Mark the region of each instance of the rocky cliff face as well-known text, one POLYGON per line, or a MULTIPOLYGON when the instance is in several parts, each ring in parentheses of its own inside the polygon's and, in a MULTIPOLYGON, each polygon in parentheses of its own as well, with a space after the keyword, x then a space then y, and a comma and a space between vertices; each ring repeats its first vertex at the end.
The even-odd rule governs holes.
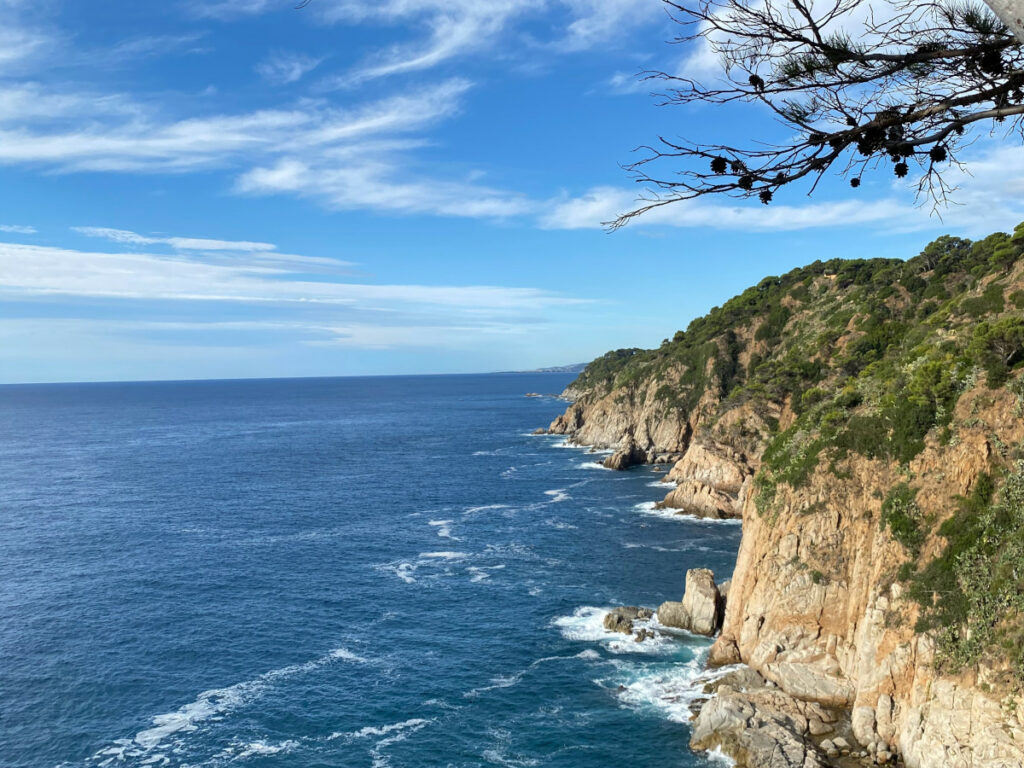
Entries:
POLYGON ((574 385, 576 402, 549 429, 580 443, 616 449, 608 464, 616 469, 643 462, 672 462, 664 505, 698 516, 743 516, 743 536, 721 633, 712 650, 712 665, 743 663, 761 684, 729 687, 701 710, 694 727, 695 748, 721 747, 744 765, 825 765, 844 752, 874 762, 901 760, 910 768, 1005 768, 1024 766, 1024 706, 1017 703, 1024 681, 1024 447, 1024 226, 1013 239, 1003 234, 974 244, 945 237, 908 262, 823 263, 763 282, 651 352, 624 350, 597 360, 574 385))
POLYGON ((854 457, 841 466, 839 479, 829 471, 816 472, 803 488, 786 490, 775 499, 771 515, 760 515, 751 495, 744 508, 744 530, 723 630, 711 651, 713 664, 745 663, 797 699, 845 709, 850 713, 853 736, 873 755, 883 752, 901 755, 908 768, 1007 768, 1024 765, 1024 711, 1016 705, 1016 685, 1009 681, 1006 660, 995 655, 952 676, 936 670, 936 647, 931 636, 914 631, 921 608, 907 597, 907 587, 897 576, 908 555, 881 522, 884 493, 909 473, 919 484, 917 499, 923 519, 934 520, 921 551, 938 555, 943 545, 938 531, 954 510, 949 500, 969 496, 980 477, 1024 440, 1024 420, 1015 416, 1016 400, 1008 391, 992 392, 980 384, 961 396, 953 420, 956 435, 945 446, 933 439, 906 469, 881 461, 854 457))

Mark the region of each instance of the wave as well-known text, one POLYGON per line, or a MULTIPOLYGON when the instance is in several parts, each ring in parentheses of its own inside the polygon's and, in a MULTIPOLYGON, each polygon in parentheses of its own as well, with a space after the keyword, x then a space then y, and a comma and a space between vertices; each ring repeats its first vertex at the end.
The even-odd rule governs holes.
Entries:
POLYGON ((623 667, 618 675, 594 681, 603 687, 616 689, 620 702, 633 709, 653 711, 672 722, 689 723, 692 717, 692 706, 696 701, 707 697, 704 688, 708 682, 720 678, 737 667, 733 666, 709 670, 705 668, 706 648, 687 662, 649 668, 623 667))
POLYGON ((505 509, 509 509, 510 505, 504 504, 490 504, 488 505, 476 506, 467 508, 464 513, 464 515, 472 515, 480 512, 505 509))
POLYGON ((500 570, 505 568, 505 564, 500 564, 493 566, 470 566, 467 570, 471 575, 470 581, 475 583, 484 581, 490 578, 488 571, 495 570, 500 570))
POLYGON ((572 497, 564 491, 566 489, 556 489, 544 491, 545 495, 550 496, 550 503, 557 503, 568 500, 572 497))
POLYGON ((544 524, 557 530, 575 530, 579 527, 570 523, 549 518, 544 521, 544 524))
POLYGON ((437 534, 439 537, 458 541, 458 537, 453 537, 451 530, 451 525, 455 522, 452 520, 429 520, 428 525, 437 528, 437 534))
POLYGON ((644 514, 665 519, 701 524, 718 525, 722 524, 733 525, 739 525, 743 522, 741 518, 728 518, 724 519, 699 517, 674 508, 657 508, 658 501, 649 501, 635 504, 633 508, 644 514))
POLYGON ((438 559, 449 560, 462 559, 469 556, 465 553, 452 551, 436 551, 434 552, 430 552, 420 553, 419 557, 427 559, 438 559))
MULTIPOLYGON (((633 636, 606 630, 604 626, 604 617, 612 608, 583 606, 578 608, 569 616, 558 617, 550 623, 558 629, 564 638, 571 641, 599 643, 608 651, 616 655, 629 654, 664 655, 679 650, 678 638, 662 633, 637 643, 633 636)), ((638 629, 661 629, 655 619, 634 621, 634 627, 638 629)))
MULTIPOLYGON (((221 720, 232 711, 248 705, 262 697, 269 688, 283 679, 310 672, 338 661, 366 664, 367 660, 344 648, 336 648, 321 657, 302 664, 290 665, 264 673, 255 678, 226 687, 203 691, 191 702, 171 712, 159 714, 150 718, 151 726, 136 733, 133 738, 117 740, 114 744, 95 753, 90 760, 102 766, 129 758, 146 757, 146 764, 155 764, 166 756, 157 751, 158 746, 176 752, 182 751, 182 736, 197 731, 205 721, 221 720)), ((262 740, 241 746, 247 755, 269 754, 268 750, 279 752, 293 748, 298 744, 290 741, 271 746, 262 740)))
POLYGON ((407 720, 381 726, 366 726, 354 732, 337 732, 330 735, 327 740, 333 740, 343 738, 350 742, 362 739, 380 738, 369 750, 372 768, 385 768, 390 765, 389 757, 383 751, 391 745, 405 740, 410 735, 436 721, 420 718, 414 718, 407 720))
POLYGON ((595 469, 609 471, 614 471, 603 465, 602 463, 590 461, 586 461, 576 466, 580 469, 595 469))

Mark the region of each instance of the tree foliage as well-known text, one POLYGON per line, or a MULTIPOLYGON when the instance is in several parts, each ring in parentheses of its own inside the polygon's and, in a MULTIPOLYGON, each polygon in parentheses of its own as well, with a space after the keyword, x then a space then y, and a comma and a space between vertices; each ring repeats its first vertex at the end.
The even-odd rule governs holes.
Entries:
POLYGON ((917 191, 939 205, 955 189, 945 176, 972 138, 972 129, 988 128, 1018 139, 1024 135, 1024 46, 992 11, 969 0, 825 0, 813 4, 807 0, 695 0, 685 3, 664 0, 674 20, 684 29, 675 42, 702 45, 722 61, 722 79, 710 86, 681 75, 650 71, 646 77, 663 83, 662 104, 761 104, 783 127, 783 141, 771 142, 764 135, 741 147, 711 138, 698 141, 663 137, 628 169, 655 194, 611 224, 614 228, 654 208, 707 195, 723 195, 771 202, 779 189, 801 183, 812 192, 826 172, 837 172, 855 189, 869 172, 906 178, 915 168, 920 174, 917 191))

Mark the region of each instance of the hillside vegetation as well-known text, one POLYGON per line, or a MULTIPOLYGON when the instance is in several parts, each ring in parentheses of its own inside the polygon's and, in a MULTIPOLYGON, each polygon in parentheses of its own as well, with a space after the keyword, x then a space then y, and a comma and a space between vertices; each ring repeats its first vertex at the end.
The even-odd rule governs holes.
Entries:
MULTIPOLYGON (((652 388, 664 413, 684 413, 704 431, 727 428, 755 435, 760 454, 753 486, 754 511, 768 525, 813 477, 831 476, 837 485, 847 481, 853 459, 881 462, 898 480, 876 491, 882 528, 903 550, 903 565, 894 577, 913 601, 915 630, 935 638, 937 667, 953 673, 987 659, 1010 668, 1018 686, 1024 683, 1024 446, 1004 443, 994 432, 986 438, 995 446, 984 472, 972 481, 969 495, 947 497, 938 509, 917 499, 922 483, 914 461, 928 446, 940 456, 970 429, 986 429, 981 413, 998 403, 1011 403, 1019 420, 1024 411, 1024 228, 1022 223, 1012 235, 998 233, 976 242, 945 235, 907 261, 880 259, 818 261, 779 277, 769 277, 700 318, 653 350, 627 349, 610 352, 590 364, 570 387, 584 403, 610 397, 626 400, 652 388), (956 409, 961 398, 970 391, 973 414, 956 409), (724 416, 746 413, 745 422, 724 416)), ((816 514, 810 504, 802 513, 816 514)))

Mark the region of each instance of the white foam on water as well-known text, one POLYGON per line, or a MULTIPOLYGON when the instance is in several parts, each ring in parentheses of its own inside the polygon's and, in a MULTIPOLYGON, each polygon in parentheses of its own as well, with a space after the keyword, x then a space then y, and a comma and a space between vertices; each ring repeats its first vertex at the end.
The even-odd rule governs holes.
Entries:
POLYGON ((550 503, 558 503, 572 498, 565 491, 565 489, 555 489, 544 491, 545 495, 551 496, 550 503))
POLYGON ((576 654, 576 658, 587 660, 599 660, 602 658, 599 652, 591 649, 587 649, 576 654))
POLYGON ((558 530, 575 530, 579 527, 570 523, 549 518, 544 521, 544 524, 558 530))
POLYGON ((671 520, 700 524, 719 525, 723 524, 730 525, 741 525, 743 521, 739 518, 722 519, 697 517, 674 508, 655 508, 659 502, 649 501, 634 505, 634 509, 643 514, 671 520))
POLYGON ((434 559, 453 560, 466 558, 468 556, 466 553, 451 551, 437 551, 435 552, 427 552, 418 554, 420 558, 429 559, 434 559))
POLYGON ((294 749, 299 746, 299 742, 292 740, 288 740, 276 744, 272 744, 262 740, 258 740, 241 746, 241 750, 234 756, 234 760, 244 759, 253 756, 264 756, 290 752, 294 749))
POLYGON ((489 763, 510 768, 526 768, 533 766, 539 765, 538 759, 515 757, 508 756, 502 749, 489 749, 482 752, 482 757, 489 763))
POLYGON ((525 674, 526 670, 523 670, 514 674, 505 676, 497 676, 491 679, 489 685, 475 688, 463 694, 464 698, 474 698, 485 692, 511 687, 517 684, 525 674))
POLYGON ((352 738, 363 738, 384 736, 399 731, 404 731, 410 729, 418 730, 433 721, 421 718, 414 718, 399 722, 380 726, 366 726, 353 733, 349 734, 352 738))
POLYGON ((382 752, 389 746, 405 740, 411 734, 433 723, 432 719, 414 718, 405 721, 379 726, 366 726, 354 732, 336 732, 329 735, 326 740, 330 741, 343 738, 350 742, 355 740, 376 738, 380 739, 370 749, 371 765, 375 768, 385 768, 390 765, 389 757, 382 752))
POLYGON ((483 751, 481 756, 489 763, 514 768, 523 768, 538 765, 539 760, 510 754, 511 732, 505 729, 488 728, 488 734, 495 741, 494 746, 483 751))
POLYGON ((703 650, 690 661, 653 669, 625 669, 625 675, 594 681, 606 688, 617 687, 619 699, 626 707, 644 710, 653 710, 663 717, 673 722, 688 723, 692 717, 692 705, 700 699, 708 697, 703 689, 708 682, 719 678, 737 667, 733 666, 709 670, 705 668, 707 651, 703 650))
POLYGON ((467 568, 467 572, 471 575, 470 581, 475 583, 484 581, 490 578, 488 571, 501 570, 505 568, 505 564, 500 564, 493 566, 471 566, 467 568))
POLYGON ((455 522, 452 520, 429 520, 428 525, 437 528, 437 534, 439 537, 454 540, 459 540, 458 537, 453 537, 451 530, 451 525, 455 522))
POLYGON ((500 475, 501 477, 506 479, 511 478, 514 474, 518 472, 518 468, 516 466, 512 466, 507 469, 501 472, 500 475))
POLYGON ((577 468, 582 469, 593 469, 610 471, 614 471, 603 465, 602 463, 589 461, 577 465, 577 468))
POLYGON ((465 510, 464 515, 470 515, 486 511, 508 509, 510 505, 504 504, 492 504, 488 505, 478 506, 468 508, 465 510))
MULTIPOLYGON (((604 619, 610 608, 584 606, 576 609, 572 615, 557 618, 551 622, 567 640, 599 643, 613 654, 635 654, 658 655, 672 652, 677 649, 677 641, 673 635, 662 633, 639 642, 635 641, 634 636, 606 630, 604 626, 604 619)), ((634 629, 662 630, 653 617, 649 620, 633 620, 634 629)))
POLYGON ((418 566, 413 563, 403 561, 396 564, 386 564, 375 566, 376 570, 383 570, 392 573, 407 584, 413 584, 417 582, 415 576, 418 566))
POLYGON ((473 698, 488 691, 512 687, 520 682, 527 672, 543 664, 552 662, 576 659, 588 659, 593 658, 588 653, 600 658, 596 651, 586 651, 570 656, 550 656, 538 658, 526 668, 510 675, 501 675, 491 678, 489 685, 472 689, 462 695, 467 698, 473 698))
MULTIPOLYGON (((181 751, 181 739, 184 735, 198 730, 203 722, 222 719, 232 711, 249 704, 261 697, 267 689, 280 680, 297 675, 307 673, 337 661, 362 662, 368 661, 344 648, 336 648, 320 658, 301 664, 292 665, 269 671, 255 678, 223 688, 211 689, 200 693, 195 700, 171 712, 155 715, 150 720, 151 726, 136 733, 132 739, 122 739, 93 755, 92 759, 102 766, 129 758, 146 757, 144 764, 166 762, 165 755, 154 752, 157 747, 167 746, 173 751, 181 751)), ((280 748, 290 748, 285 741, 280 748)))
POLYGON ((658 488, 665 489, 666 491, 675 489, 678 485, 675 481, 661 480, 650 482, 646 486, 658 488))
POLYGON ((332 658, 339 659, 356 663, 369 663, 369 660, 350 651, 342 646, 331 651, 330 655, 332 658))
POLYGON ((734 759, 722 752, 720 747, 715 747, 714 749, 707 751, 704 755, 708 761, 731 768, 736 765, 736 761, 734 759))

